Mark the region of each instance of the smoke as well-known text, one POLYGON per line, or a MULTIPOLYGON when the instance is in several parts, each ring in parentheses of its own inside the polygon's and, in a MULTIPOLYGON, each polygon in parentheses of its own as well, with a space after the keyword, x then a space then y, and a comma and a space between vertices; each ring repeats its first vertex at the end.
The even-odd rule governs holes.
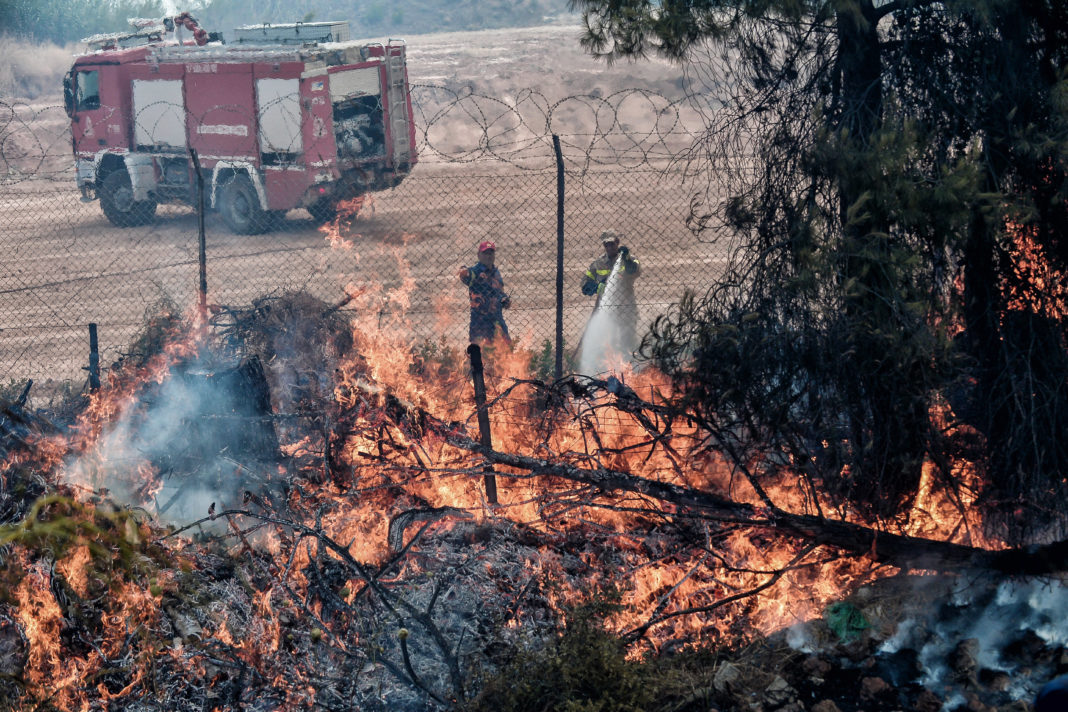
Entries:
POLYGON ((277 462, 277 443, 269 416, 269 403, 265 401, 266 387, 259 361, 219 362, 207 355, 192 362, 175 366, 161 383, 148 385, 105 429, 93 450, 67 463, 62 477, 69 484, 90 488, 121 504, 142 508, 169 524, 182 525, 207 516, 213 502, 217 511, 240 503, 247 488, 262 494, 272 463, 277 462))
MULTIPOLYGON (((942 710, 963 709, 984 680, 1003 678, 1007 686, 987 689, 1007 702, 1033 699, 1040 687, 1058 672, 1058 659, 1068 642, 1068 579, 1007 580, 993 583, 963 576, 956 578, 922 576, 908 580, 903 588, 886 579, 884 586, 866 587, 849 599, 869 623, 874 655, 858 664, 896 686, 917 685, 937 693, 943 701, 942 710)), ((825 617, 822 626, 804 622, 784 630, 784 640, 792 649, 805 653, 821 653, 836 650, 843 640, 825 617)), ((849 666, 847 657, 840 661, 849 666)))
POLYGON ((0 96, 6 99, 19 98, 32 100, 50 96, 60 98, 63 75, 71 65, 75 47, 71 45, 63 47, 47 42, 37 44, 0 31, 0 41, 6 49, 0 59, 0 96))
POLYGON ((1034 697, 1034 681, 1043 679, 1030 670, 1019 675, 1021 663, 1029 668, 1036 663, 1025 651, 1038 644, 1051 651, 1068 644, 1068 618, 1063 614, 1068 608, 1068 586, 1057 580, 1022 580, 1004 581, 992 589, 963 578, 925 618, 911 618, 900 623, 894 635, 882 644, 880 654, 892 654, 907 647, 917 650, 923 674, 920 683, 929 689, 952 689, 959 681, 959 671, 952 668, 959 646, 966 644, 972 652, 977 668, 1007 673, 1014 682, 1006 692, 1015 700, 1034 697))

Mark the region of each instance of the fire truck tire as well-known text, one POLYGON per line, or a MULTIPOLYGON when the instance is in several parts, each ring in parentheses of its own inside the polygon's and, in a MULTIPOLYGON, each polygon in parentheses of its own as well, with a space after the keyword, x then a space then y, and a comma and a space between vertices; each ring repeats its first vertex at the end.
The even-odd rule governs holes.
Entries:
POLYGON ((126 170, 115 170, 105 177, 99 190, 99 197, 102 210, 109 221, 117 227, 128 227, 144 225, 154 221, 157 205, 155 200, 134 201, 131 180, 126 170))
POLYGON ((315 222, 322 224, 333 221, 337 214, 337 205, 332 201, 324 198, 306 207, 315 222))
POLYGON ((219 207, 222 217, 233 233, 247 235, 263 233, 271 227, 271 213, 262 209, 256 190, 247 175, 239 174, 222 186, 219 207))

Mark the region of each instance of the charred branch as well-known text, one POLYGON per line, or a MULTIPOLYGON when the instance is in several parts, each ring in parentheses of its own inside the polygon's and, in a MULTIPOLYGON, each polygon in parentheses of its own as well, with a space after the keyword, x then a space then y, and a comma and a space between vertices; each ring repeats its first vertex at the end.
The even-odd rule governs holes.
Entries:
MULTIPOLYGON (((314 540, 320 549, 331 552, 333 560, 345 566, 349 575, 362 581, 366 587, 355 596, 371 596, 382 605, 401 630, 407 631, 416 624, 425 631, 447 670, 451 686, 450 694, 444 695, 429 688, 411 668, 411 660, 405 659, 402 666, 388 659, 380 649, 373 656, 396 677, 403 682, 413 684, 439 702, 447 697, 458 701, 464 697, 464 683, 455 649, 433 618, 432 604, 423 610, 382 582, 382 575, 391 564, 377 571, 357 560, 347 547, 327 535, 317 518, 315 526, 272 515, 237 509, 230 509, 200 519, 170 533, 164 538, 171 538, 220 517, 230 521, 239 516, 291 531, 296 537, 293 546, 294 553, 304 539, 314 540)), ((302 609, 307 616, 321 625, 318 635, 331 638, 343 653, 352 654, 338 633, 332 633, 329 623, 313 611, 311 603, 294 590, 287 579, 293 562, 292 557, 284 570, 288 573, 280 577, 271 576, 269 570, 262 573, 280 584, 292 602, 302 609)), ((358 618, 358 612, 342 599, 335 596, 333 602, 358 618)), ((402 647, 402 658, 408 657, 406 636, 398 636, 402 647)))
POLYGON ((474 440, 454 433, 447 438, 451 444, 481 455, 494 464, 518 468, 537 475, 564 479, 595 486, 604 493, 621 491, 640 494, 680 508, 680 512, 701 518, 744 525, 751 528, 766 529, 781 535, 869 557, 875 562, 907 569, 957 571, 963 568, 982 569, 1007 575, 1034 576, 1068 571, 1068 540, 1044 545, 995 551, 948 542, 893 533, 850 522, 818 516, 792 513, 775 507, 758 507, 703 491, 648 479, 628 473, 604 469, 586 469, 571 465, 522 455, 487 450, 474 440))

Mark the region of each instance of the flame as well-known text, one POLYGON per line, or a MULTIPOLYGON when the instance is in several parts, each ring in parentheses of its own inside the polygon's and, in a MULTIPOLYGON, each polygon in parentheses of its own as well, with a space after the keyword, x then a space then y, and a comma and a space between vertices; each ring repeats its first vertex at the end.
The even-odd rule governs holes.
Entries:
MULTIPOLYGON (((343 234, 349 230, 354 222, 361 217, 368 217, 373 216, 375 209, 373 196, 367 194, 345 201, 338 202, 336 214, 330 222, 320 226, 319 231, 324 235, 331 247, 341 249, 351 249, 354 245, 353 240, 343 234)), ((355 255, 358 262, 359 257, 355 255)))
POLYGON ((78 596, 85 597, 89 595, 89 589, 88 570, 92 562, 89 547, 84 544, 79 544, 71 549, 68 555, 59 561, 56 567, 64 576, 68 584, 78 596))
POLYGON ((1068 275, 1054 267, 1044 248, 1037 242, 1034 226, 1024 226, 1009 222, 1006 227, 1012 241, 1009 251, 1020 285, 1010 290, 1008 307, 1012 310, 1032 312, 1056 319, 1062 319, 1068 316, 1068 275))
MULTIPOLYGON (((521 527, 537 532, 543 545, 525 561, 526 577, 556 582, 541 593, 558 613, 609 588, 618 588, 621 606, 608 623, 620 635, 640 630, 646 646, 655 650, 671 639, 707 644, 743 633, 768 632, 811 619, 852 586, 894 571, 786 540, 769 528, 713 527, 636 494, 615 494, 505 467, 495 466, 498 503, 487 502, 479 459, 425 426, 424 415, 468 433, 477 432, 475 395, 461 348, 442 341, 415 358, 420 349, 408 313, 417 284, 404 253, 411 236, 401 235, 389 246, 402 280, 395 290, 370 282, 345 288, 352 315, 353 350, 337 362, 332 399, 324 407, 331 431, 297 432, 281 450, 306 469, 300 486, 286 491, 284 505, 292 513, 314 513, 316 526, 356 561, 372 566, 391 560, 397 515, 414 509, 447 510, 451 515, 428 524, 430 534, 444 532, 459 521, 521 527)), ((109 657, 120 655, 134 630, 155 630, 164 605, 180 587, 176 570, 159 569, 147 581, 114 584, 97 622, 98 649, 77 657, 63 643, 64 611, 56 596, 49 567, 22 550, 23 575, 17 587, 19 625, 30 643, 26 678, 41 690, 56 691, 60 710, 88 709, 89 690, 104 701, 119 699, 148 684, 152 664, 172 665, 212 684, 202 652, 219 645, 286 694, 285 710, 313 704, 316 690, 283 662, 296 637, 346 650, 362 641, 359 630, 336 631, 325 598, 316 594, 306 572, 339 555, 314 537, 270 526, 247 534, 227 517, 233 556, 250 557, 266 585, 226 582, 205 606, 203 633, 136 647, 130 672, 116 689, 90 682, 109 657)), ((484 348, 492 446, 499 451, 531 454, 579 468, 604 468, 679 486, 720 493, 758 508, 766 504, 725 458, 709 451, 695 424, 673 423, 669 442, 651 436, 644 422, 600 398, 576 398, 561 409, 545 409, 523 384, 532 381, 533 336, 520 333, 513 346, 498 342, 484 348)), ((112 442, 124 419, 137 410, 143 385, 164 382, 175 364, 200 352, 208 341, 204 322, 193 318, 193 329, 173 333, 162 352, 134 371, 116 374, 91 398, 70 439, 43 439, 21 460, 57 470, 59 480, 88 502, 121 485, 134 505, 151 501, 161 486, 159 471, 141 458, 116 463, 112 442)), ((928 465, 913 510, 895 524, 902 533, 989 546, 978 523, 968 518, 971 500, 952 501, 938 484, 937 470, 928 465)), ((103 584, 90 542, 78 541, 54 565, 75 598, 93 597, 103 584)), ((621 362, 615 372, 619 380, 647 403, 666 405, 673 396, 664 376, 651 367, 637 370, 621 362)), ((797 474, 788 472, 766 489, 778 508, 803 515, 832 504, 797 486, 797 474)), ((188 537, 161 538, 132 524, 125 540, 140 544, 155 539, 187 572, 194 567, 178 553, 197 544, 188 537)), ((354 220, 375 205, 368 199, 347 205, 323 232, 337 249, 352 249, 341 214, 354 220)), ((336 585, 336 599, 351 605, 365 582, 349 579, 336 585)), ((518 600, 504 625, 520 629, 528 620, 530 607, 518 600)), ((404 560, 393 581, 417 574, 418 560, 404 560)), ((976 478, 971 463, 957 463, 959 479, 976 478)), ((505 576, 490 560, 482 562, 488 577, 505 576)), ((443 296, 435 308, 440 317, 449 301, 443 296)))
POLYGON ((64 623, 63 612, 51 592, 52 579, 42 562, 30 562, 23 553, 21 559, 26 572, 14 593, 19 604, 15 615, 29 643, 29 653, 25 673, 25 678, 39 688, 53 690, 60 710, 88 709, 88 700, 78 686, 92 664, 86 658, 72 655, 64 649, 60 636, 64 623))

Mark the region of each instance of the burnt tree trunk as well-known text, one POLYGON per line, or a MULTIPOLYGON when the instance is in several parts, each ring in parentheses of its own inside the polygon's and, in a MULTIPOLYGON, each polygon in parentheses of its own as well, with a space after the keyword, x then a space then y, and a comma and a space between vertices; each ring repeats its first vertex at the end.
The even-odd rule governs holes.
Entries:
POLYGON ((445 435, 451 444, 480 454, 491 462, 521 469, 536 475, 560 478, 594 486, 606 493, 618 491, 636 493, 676 506, 693 516, 760 529, 766 529, 786 537, 811 542, 861 556, 867 556, 874 562, 902 568, 957 572, 963 569, 985 570, 1006 575, 1043 575, 1068 571, 1068 541, 1016 549, 990 550, 942 541, 890 533, 850 522, 788 512, 777 508, 759 507, 731 500, 712 493, 639 477, 628 473, 603 469, 586 469, 525 456, 488 450, 474 440, 453 432, 445 435))

